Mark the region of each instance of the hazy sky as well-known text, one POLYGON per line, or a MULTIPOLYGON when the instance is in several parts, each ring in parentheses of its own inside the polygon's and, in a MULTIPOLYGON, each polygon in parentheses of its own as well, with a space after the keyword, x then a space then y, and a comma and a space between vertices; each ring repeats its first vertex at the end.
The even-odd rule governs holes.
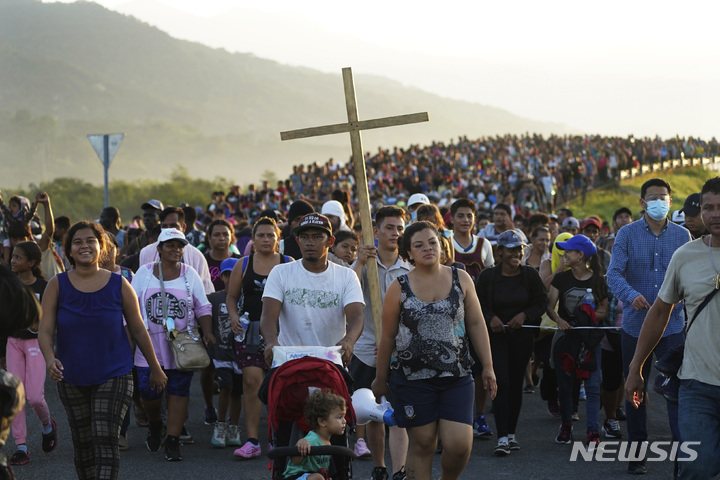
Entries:
POLYGON ((589 133, 650 136, 695 135, 707 138, 720 134, 720 38, 716 25, 720 12, 720 1, 610 1, 598 2, 558 1, 460 1, 426 2, 364 0, 360 2, 337 1, 155 0, 95 0, 106 7, 133 15, 178 37, 296 65, 305 66, 340 75, 340 68, 351 65, 354 72, 382 75, 440 95, 495 106, 526 117, 562 123, 589 133))

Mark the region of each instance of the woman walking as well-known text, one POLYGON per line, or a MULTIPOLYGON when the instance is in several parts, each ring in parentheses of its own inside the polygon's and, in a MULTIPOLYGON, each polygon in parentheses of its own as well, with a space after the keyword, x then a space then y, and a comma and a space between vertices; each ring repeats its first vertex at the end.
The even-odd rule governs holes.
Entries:
MULTIPOLYGON (((132 354, 123 322, 125 318, 128 330, 142 352, 150 358, 154 358, 154 350, 139 311, 137 299, 129 283, 120 276, 100 268, 98 263, 104 248, 103 231, 97 223, 78 222, 69 229, 63 251, 74 268, 52 278, 45 289, 38 341, 45 359, 49 376, 58 383, 58 391, 66 411, 74 445, 74 461, 78 479, 117 479, 119 470, 119 455, 118 440, 122 420, 130 404, 132 391, 132 354)), ((155 359, 150 363, 149 384, 154 388, 163 389, 168 380, 155 359)))
POLYGON ((492 403, 499 440, 494 455, 506 456, 513 450, 520 450, 520 445, 515 435, 522 402, 525 373, 533 348, 534 331, 522 326, 527 325, 539 325, 547 303, 547 295, 540 276, 532 266, 521 265, 525 243, 522 234, 516 230, 507 230, 497 238, 497 256, 500 264, 481 271, 476 287, 484 317, 487 318, 494 370, 497 374, 498 394, 492 403))
POLYGON ((458 479, 468 461, 472 445, 473 400, 474 388, 466 331, 473 340, 483 364, 482 382, 495 398, 496 385, 487 331, 472 280, 467 273, 440 264, 440 237, 436 228, 428 222, 418 221, 407 228, 400 242, 400 254, 414 265, 415 269, 393 281, 388 288, 384 301, 382 339, 378 350, 377 371, 372 388, 377 399, 392 392, 391 402, 396 412, 398 425, 408 430, 409 444, 406 466, 408 478, 427 480, 431 475, 434 452, 439 434, 444 447, 442 455, 442 479, 449 480, 458 479), (398 361, 390 372, 390 358, 396 349, 398 361))
POLYGON ((167 408, 167 436, 165 442, 165 456, 168 461, 182 461, 179 446, 179 440, 188 411, 189 395, 193 371, 181 371, 177 369, 167 338, 168 333, 174 331, 189 331, 198 324, 202 327, 204 344, 210 347, 214 342, 211 319, 211 305, 207 299, 201 279, 194 269, 182 263, 183 251, 188 242, 178 229, 163 229, 158 239, 157 249, 160 261, 141 266, 133 280, 132 286, 140 300, 142 315, 147 327, 154 349, 152 358, 144 352, 136 351, 134 361, 137 368, 140 396, 148 416, 149 424, 146 445, 150 451, 156 451, 161 447, 163 426, 161 417, 162 395, 166 394, 167 408), (155 363, 161 365, 168 378, 166 391, 153 389, 150 366, 155 363))
POLYGON ((248 313, 250 322, 243 342, 236 342, 235 346, 238 365, 242 371, 243 383, 243 396, 247 437, 247 441, 242 447, 235 450, 234 456, 247 459, 254 458, 262 454, 259 442, 259 429, 262 404, 258 396, 258 391, 268 368, 264 358, 264 343, 259 336, 259 323, 262 311, 262 296, 266 280, 271 271, 276 265, 293 260, 279 253, 280 230, 273 219, 266 216, 257 220, 253 226, 252 239, 255 252, 246 259, 238 261, 231 275, 227 298, 227 304, 233 330, 238 334, 241 330, 237 305, 241 303, 240 312, 248 313))

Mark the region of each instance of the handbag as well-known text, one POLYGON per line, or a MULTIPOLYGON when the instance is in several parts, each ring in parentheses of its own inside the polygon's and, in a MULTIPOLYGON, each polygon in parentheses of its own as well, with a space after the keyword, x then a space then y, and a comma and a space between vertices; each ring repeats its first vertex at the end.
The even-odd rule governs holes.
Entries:
POLYGON ((180 371, 190 371, 201 370, 210 365, 210 358, 207 352, 206 348, 199 335, 199 331, 197 327, 189 328, 191 315, 193 311, 192 304, 192 296, 186 274, 183 274, 188 296, 188 307, 187 311, 188 319, 188 329, 185 331, 177 331, 174 326, 174 320, 168 317, 168 309, 161 263, 159 262, 158 270, 161 289, 161 296, 163 316, 163 326, 165 327, 167 340, 174 359, 176 369, 180 371))

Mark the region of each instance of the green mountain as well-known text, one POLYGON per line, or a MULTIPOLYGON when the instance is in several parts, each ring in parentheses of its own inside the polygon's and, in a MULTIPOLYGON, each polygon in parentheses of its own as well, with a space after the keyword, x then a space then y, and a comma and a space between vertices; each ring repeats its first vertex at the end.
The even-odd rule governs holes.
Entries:
MULTIPOLYGON (((280 142, 279 131, 346 121, 341 76, 276 63, 247 54, 232 53, 177 39, 144 23, 89 2, 44 4, 37 0, 1 0, 0 5, 0 185, 21 185, 67 175, 97 184, 102 182, 102 167, 85 137, 88 133, 126 133, 109 174, 115 179, 166 178, 181 164, 193 176, 208 178, 222 177, 242 183, 255 182, 268 169, 284 179, 294 163, 324 162, 330 156, 345 162, 350 151, 348 136, 340 135, 290 142, 280 142)), ((521 132, 566 133, 564 126, 525 119, 496 108, 447 99, 380 77, 357 75, 355 81, 361 119, 428 111, 431 123, 365 132, 365 150, 449 140, 460 135, 474 136, 521 132)))

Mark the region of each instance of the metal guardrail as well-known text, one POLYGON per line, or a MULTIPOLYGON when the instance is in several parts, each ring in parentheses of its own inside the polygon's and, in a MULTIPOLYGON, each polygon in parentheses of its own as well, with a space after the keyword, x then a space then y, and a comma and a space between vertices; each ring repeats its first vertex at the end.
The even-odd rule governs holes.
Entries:
POLYGON ((705 157, 701 158, 685 158, 647 164, 620 171, 620 180, 630 179, 636 176, 656 171, 660 171, 675 168, 691 166, 711 166, 720 163, 720 157, 705 157))

